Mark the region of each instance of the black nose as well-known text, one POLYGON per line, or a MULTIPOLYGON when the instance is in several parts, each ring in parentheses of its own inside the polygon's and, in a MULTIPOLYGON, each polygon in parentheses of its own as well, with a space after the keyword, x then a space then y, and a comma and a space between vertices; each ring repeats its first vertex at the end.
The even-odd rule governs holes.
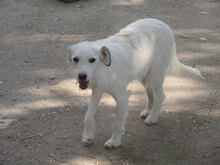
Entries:
POLYGON ((85 81, 87 77, 87 75, 85 74, 79 74, 78 77, 80 81, 85 81))

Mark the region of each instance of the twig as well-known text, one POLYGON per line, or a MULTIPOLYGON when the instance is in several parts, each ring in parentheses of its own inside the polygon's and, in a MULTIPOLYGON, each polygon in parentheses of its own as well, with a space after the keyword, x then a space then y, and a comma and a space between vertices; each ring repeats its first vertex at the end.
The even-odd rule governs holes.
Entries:
POLYGON ((180 35, 181 38, 189 39, 190 37, 191 36, 184 35, 180 35))
POLYGON ((57 128, 55 127, 51 128, 51 129, 44 132, 43 132, 36 134, 25 137, 20 140, 23 140, 28 139, 38 136, 43 136, 43 135, 51 132, 57 128))

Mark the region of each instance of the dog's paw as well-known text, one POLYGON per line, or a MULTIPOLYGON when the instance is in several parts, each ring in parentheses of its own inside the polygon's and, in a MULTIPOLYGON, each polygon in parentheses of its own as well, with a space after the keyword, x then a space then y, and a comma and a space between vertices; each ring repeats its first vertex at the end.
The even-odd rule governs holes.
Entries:
POLYGON ((144 122, 146 125, 150 125, 157 124, 158 121, 158 117, 156 117, 148 116, 145 120, 144 122))
POLYGON ((93 138, 84 138, 86 137, 82 138, 82 143, 84 146, 88 146, 93 144, 94 143, 93 138))
POLYGON ((142 118, 146 118, 149 114, 151 112, 147 110, 143 110, 140 114, 141 119, 142 118))
POLYGON ((121 142, 120 141, 116 142, 118 141, 112 141, 114 140, 110 139, 104 144, 104 147, 107 149, 111 149, 119 147, 121 144, 121 142))

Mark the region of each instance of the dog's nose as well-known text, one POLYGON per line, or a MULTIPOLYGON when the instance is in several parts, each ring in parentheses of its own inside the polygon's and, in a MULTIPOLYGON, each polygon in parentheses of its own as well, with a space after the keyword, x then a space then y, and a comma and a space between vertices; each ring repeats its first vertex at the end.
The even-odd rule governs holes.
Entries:
POLYGON ((80 81, 85 81, 87 77, 87 75, 83 73, 81 74, 79 74, 78 77, 80 81))

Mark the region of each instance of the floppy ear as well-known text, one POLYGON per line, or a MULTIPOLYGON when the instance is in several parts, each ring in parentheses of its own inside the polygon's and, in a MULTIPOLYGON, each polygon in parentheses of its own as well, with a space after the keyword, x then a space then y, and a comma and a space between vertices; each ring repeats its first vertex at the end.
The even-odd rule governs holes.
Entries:
POLYGON ((111 64, 111 55, 107 47, 103 46, 100 50, 100 59, 106 66, 110 66, 111 64))

